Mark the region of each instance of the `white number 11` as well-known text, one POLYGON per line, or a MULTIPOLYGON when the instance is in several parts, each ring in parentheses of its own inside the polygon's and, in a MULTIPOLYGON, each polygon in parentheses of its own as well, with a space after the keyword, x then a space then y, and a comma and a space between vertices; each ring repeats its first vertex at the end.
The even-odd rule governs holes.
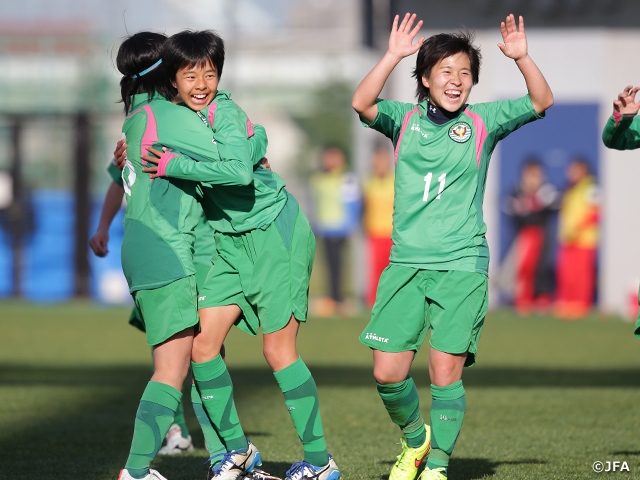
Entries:
MULTIPOLYGON (((430 172, 424 177, 425 187, 423 198, 423 202, 427 202, 429 197, 429 193, 432 177, 432 172, 430 172)), ((443 173, 438 179, 439 184, 438 195, 436 196, 436 200, 439 200, 442 192, 444 188, 446 179, 446 173, 443 173)))

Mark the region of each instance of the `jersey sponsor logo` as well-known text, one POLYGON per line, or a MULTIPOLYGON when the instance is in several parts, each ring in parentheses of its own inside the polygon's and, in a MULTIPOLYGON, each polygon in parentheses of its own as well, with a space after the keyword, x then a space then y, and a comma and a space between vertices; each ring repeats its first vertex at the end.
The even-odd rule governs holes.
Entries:
POLYGON ((427 138, 428 138, 428 134, 422 132, 419 125, 417 124, 412 124, 410 130, 418 132, 422 137, 427 138))
POLYGON ((201 399, 204 400, 209 400, 214 398, 214 396, 212 395, 205 395, 201 396, 201 399))
POLYGON ((458 122, 449 129, 449 137, 454 141, 458 143, 464 143, 468 141, 472 134, 472 130, 470 125, 465 122, 458 122))
POLYGON ((367 333, 365 337, 366 340, 370 340, 377 341, 381 343, 387 343, 389 342, 389 338, 385 338, 377 336, 375 333, 367 333))

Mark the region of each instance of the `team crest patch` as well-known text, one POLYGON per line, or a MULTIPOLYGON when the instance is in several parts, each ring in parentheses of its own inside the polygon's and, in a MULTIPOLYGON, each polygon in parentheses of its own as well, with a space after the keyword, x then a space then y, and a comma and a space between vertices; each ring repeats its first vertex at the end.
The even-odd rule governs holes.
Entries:
POLYGON ((468 123, 464 122, 458 122, 452 126, 449 130, 449 137, 454 141, 458 143, 465 143, 471 137, 472 131, 471 127, 468 123))

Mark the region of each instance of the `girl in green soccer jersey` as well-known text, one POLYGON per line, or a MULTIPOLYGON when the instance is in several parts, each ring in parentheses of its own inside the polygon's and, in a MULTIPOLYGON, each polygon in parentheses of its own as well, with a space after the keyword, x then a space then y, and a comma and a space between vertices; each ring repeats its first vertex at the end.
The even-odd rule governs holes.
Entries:
POLYGON ((359 340, 373 350, 374 374, 382 400, 391 418, 403 430, 402 451, 391 471, 390 480, 414 480, 423 457, 429 455, 421 480, 442 480, 447 478, 448 463, 460 430, 466 407, 465 394, 461 379, 463 367, 473 365, 487 305, 488 251, 482 209, 488 163, 497 142, 522 125, 541 117, 553 102, 552 92, 540 71, 528 54, 523 19, 509 15, 501 25, 503 43, 498 45, 505 56, 514 60, 526 82, 528 95, 516 100, 468 105, 468 97, 479 76, 480 53, 468 34, 439 34, 413 43, 422 25, 421 21, 414 25, 417 16, 406 14, 402 21, 395 17, 387 52, 361 83, 353 96, 352 105, 366 125, 390 137, 395 147, 396 163, 393 242, 390 264, 381 277, 371 320, 359 340), (381 100, 378 96, 391 72, 402 59, 416 53, 417 105, 381 100), (430 427, 425 425, 415 384, 409 375, 410 364, 431 329, 429 365, 432 398, 430 427))
MULTIPOLYGON (((311 374, 297 352, 296 338, 300 322, 306 319, 308 303, 308 285, 315 248, 315 241, 308 222, 295 200, 284 188, 284 181, 274 173, 258 166, 244 186, 204 189, 204 207, 216 234, 217 251, 206 284, 199 293, 200 332, 195 339, 192 355, 192 369, 203 403, 229 450, 222 464, 209 470, 209 479, 236 479, 243 471, 247 456, 251 456, 254 447, 246 440, 235 411, 229 374, 219 354, 222 343, 233 324, 254 335, 261 326, 264 333, 264 354, 285 397, 287 407, 304 448, 304 460, 293 465, 286 474, 289 480, 337 480, 340 476, 337 466, 327 451, 319 410, 317 389, 311 374)), ((242 156, 246 147, 236 140, 247 139, 247 129, 236 120, 245 114, 231 101, 229 93, 217 89, 224 60, 224 47, 221 38, 211 32, 185 32, 171 36, 165 46, 163 57, 168 72, 183 101, 203 122, 212 128, 221 164, 242 156)), ((196 165, 187 158, 151 149, 160 159, 144 156, 145 161, 157 163, 158 167, 144 170, 153 175, 207 181, 205 166, 196 165)))
MULTIPOLYGON (((108 253, 109 229, 113 220, 120 209, 125 194, 120 170, 115 166, 115 157, 110 161, 107 169, 112 181, 105 196, 96 233, 89 241, 89 245, 95 255, 99 257, 105 257, 108 253)), ((157 453, 161 455, 170 455, 186 453, 193 450, 193 443, 187 427, 184 412, 184 403, 181 399, 173 422, 165 438, 166 444, 157 453)), ((144 332, 144 322, 137 307, 133 307, 128 323, 144 332)))
MULTIPOLYGON (((181 395, 180 389, 189 367, 194 332, 198 326, 196 277, 198 260, 196 237, 200 236, 199 225, 206 225, 211 246, 211 231, 204 219, 197 183, 180 180, 150 179, 142 170, 141 151, 149 145, 164 145, 205 161, 218 153, 211 131, 184 109, 165 99, 175 97, 175 91, 163 71, 159 53, 165 36, 142 31, 123 42, 118 52, 117 67, 122 74, 121 93, 127 116, 122 130, 128 137, 130 158, 126 163, 123 174, 123 186, 128 197, 122 251, 123 269, 135 301, 143 316, 148 344, 154 347, 154 373, 143 394, 136 419, 131 450, 125 467, 120 474, 120 480, 162 478, 158 472, 149 469, 150 462, 155 456, 173 420, 181 395)), ((250 172, 252 166, 245 167, 243 162, 231 160, 223 165, 219 164, 209 169, 211 181, 218 184, 237 185, 237 170, 245 168, 250 172)), ((262 158, 266 149, 266 135, 261 127, 255 126, 254 134, 247 151, 250 158, 262 158)), ((227 451, 214 434, 210 437, 204 431, 208 446, 212 450, 210 440, 217 441, 221 452, 227 451)), ((260 460, 257 451, 253 460, 260 460)))

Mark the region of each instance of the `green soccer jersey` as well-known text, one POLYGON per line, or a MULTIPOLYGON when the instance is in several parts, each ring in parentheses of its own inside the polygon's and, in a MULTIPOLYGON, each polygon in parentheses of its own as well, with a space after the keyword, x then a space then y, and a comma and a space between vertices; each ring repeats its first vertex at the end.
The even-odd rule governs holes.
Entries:
POLYGON ((165 176, 203 182, 204 208, 208 219, 215 230, 224 233, 238 233, 264 227, 272 222, 284 207, 287 197, 284 181, 274 172, 252 162, 247 138, 253 138, 255 127, 248 120, 245 113, 232 101, 229 92, 218 91, 212 103, 202 111, 190 114, 196 119, 210 128, 220 156, 212 163, 195 163, 187 155, 163 155, 159 167, 159 173, 165 176), (213 181, 211 170, 239 160, 243 167, 237 165, 235 183, 222 183, 213 181), (219 183, 207 187, 207 183, 219 183))
POLYGON ((619 150, 627 150, 640 148, 640 117, 633 115, 624 115, 614 113, 608 120, 603 131, 602 137, 604 145, 609 148, 619 150))
POLYGON ((395 264, 422 269, 476 272, 488 275, 489 256, 482 208, 489 160, 497 142, 521 126, 542 116, 536 113, 529 96, 518 99, 464 106, 457 117, 442 125, 435 124, 427 115, 427 100, 417 105, 378 99, 378 115, 369 126, 390 138, 395 148, 395 185, 391 261, 395 264))
MULTIPOLYGON (((196 272, 193 262, 195 230, 204 214, 200 203, 201 191, 198 183, 176 178, 158 178, 150 180, 149 175, 143 172, 143 161, 140 157, 149 146, 168 146, 175 155, 186 155, 199 161, 190 163, 209 163, 209 181, 227 185, 238 185, 238 170, 247 169, 251 172, 253 166, 244 167, 244 160, 232 159, 224 163, 211 161, 219 158, 218 146, 214 141, 212 131, 187 108, 175 105, 157 95, 150 102, 146 94, 133 96, 131 112, 127 117, 123 126, 128 145, 128 158, 122 174, 124 188, 127 195, 127 208, 125 213, 122 252, 122 266, 131 291, 157 288, 196 272)), ((266 136, 263 130, 256 129, 255 139, 247 147, 250 162, 252 154, 262 159, 266 150, 266 136)), ((211 230, 211 242, 215 241, 211 230)))

